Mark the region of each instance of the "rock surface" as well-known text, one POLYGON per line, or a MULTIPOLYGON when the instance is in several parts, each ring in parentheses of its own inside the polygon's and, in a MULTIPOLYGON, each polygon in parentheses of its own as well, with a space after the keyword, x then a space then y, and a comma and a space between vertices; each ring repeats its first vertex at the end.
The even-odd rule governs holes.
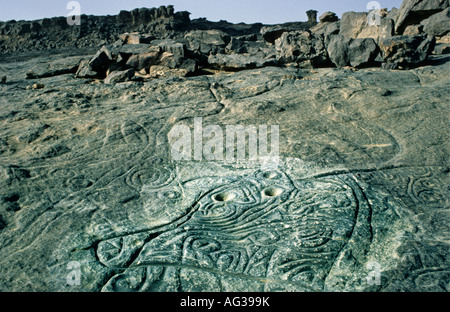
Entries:
POLYGON ((264 59, 256 57, 246 55, 238 54, 229 55, 219 54, 216 55, 211 55, 208 60, 209 64, 215 67, 226 70, 235 71, 239 70, 259 68, 277 64, 275 59, 264 59))
MULTIPOLYGON (((123 12, 116 18, 124 23, 110 45, 100 41, 91 47, 18 52, 24 46, 10 42, 4 46, 12 51, 0 55, 0 96, 0 291, 95 292, 147 291, 298 292, 310 291, 347 292, 434 292, 449 291, 450 262, 448 109, 450 64, 448 55, 432 55, 433 36, 393 36, 378 42, 372 38, 353 38, 330 32, 328 38, 311 31, 284 31, 273 46, 262 38, 261 25, 245 25, 199 20, 188 23, 188 15, 169 8, 123 12), (276 163, 264 159, 181 161, 173 159, 171 130, 180 125, 193 132, 199 117, 204 128, 215 125, 224 130, 230 125, 265 126, 272 142, 275 124, 279 126, 279 158, 276 163), (168 34, 146 42, 146 29, 127 40, 142 19, 149 19, 152 28, 163 29, 179 20, 191 25, 183 31, 166 30, 168 34), (381 69, 380 61, 392 67, 403 66, 403 70, 381 69), (80 283, 74 283, 74 270, 79 266, 80 283), (303 62, 311 62, 316 68, 301 69, 303 62), (374 269, 379 273, 380 281, 372 280, 374 269)), ((12 31, 27 23, 19 21, 12 31)))
POLYGON ((427 19, 422 21, 421 24, 423 27, 423 31, 429 35, 437 36, 442 37, 448 34, 450 30, 449 31, 450 19, 450 8, 448 8, 443 11, 433 15, 427 19))
POLYGON ((398 12, 398 16, 396 22, 396 32, 399 34, 403 34, 404 29, 409 25, 418 24, 422 21, 435 14, 448 8, 449 6, 449 0, 405 0, 402 4, 398 12))
POLYGON ((403 66, 407 66, 413 64, 422 62, 426 60, 428 55, 434 50, 435 40, 433 37, 419 36, 395 36, 391 38, 383 40, 380 45, 381 50, 383 54, 384 61, 388 63, 396 63, 403 66))

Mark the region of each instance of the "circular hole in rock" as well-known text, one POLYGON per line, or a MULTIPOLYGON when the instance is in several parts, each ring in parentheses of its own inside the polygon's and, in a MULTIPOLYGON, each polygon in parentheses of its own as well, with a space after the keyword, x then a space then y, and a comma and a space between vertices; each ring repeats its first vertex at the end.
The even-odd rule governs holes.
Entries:
POLYGON ((279 174, 276 172, 270 171, 272 172, 265 172, 263 175, 264 178, 269 179, 274 179, 279 177, 279 174))
POLYGON ((276 187, 272 187, 265 189, 263 192, 264 195, 268 197, 275 197, 281 195, 283 193, 283 189, 276 187))
POLYGON ((233 193, 223 192, 225 193, 220 193, 213 196, 214 200, 220 202, 225 202, 230 201, 236 198, 236 195, 233 193))

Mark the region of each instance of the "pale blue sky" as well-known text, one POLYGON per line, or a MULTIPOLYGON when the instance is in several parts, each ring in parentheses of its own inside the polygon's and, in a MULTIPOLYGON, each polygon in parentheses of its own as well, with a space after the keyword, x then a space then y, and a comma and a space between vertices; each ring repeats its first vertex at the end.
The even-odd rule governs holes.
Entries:
MULTIPOLYGON (((77 0, 81 5, 81 14, 94 15, 115 15, 121 10, 131 10, 135 8, 148 7, 148 8, 171 4, 175 6, 175 11, 188 11, 192 13, 191 18, 205 17, 210 21, 226 20, 234 23, 243 22, 249 23, 260 22, 267 24, 273 24, 294 21, 303 21, 307 20, 305 12, 310 9, 319 10, 319 15, 326 11, 332 11, 341 16, 343 12, 352 11, 365 11, 369 0, 251 0, 172 0, 168 1, 160 0, 77 0)), ((70 12, 65 8, 69 0, 0 0, 0 21, 13 20, 31 20, 56 16, 66 16, 70 12)), ((378 0, 382 8, 400 7, 402 0, 378 0)))

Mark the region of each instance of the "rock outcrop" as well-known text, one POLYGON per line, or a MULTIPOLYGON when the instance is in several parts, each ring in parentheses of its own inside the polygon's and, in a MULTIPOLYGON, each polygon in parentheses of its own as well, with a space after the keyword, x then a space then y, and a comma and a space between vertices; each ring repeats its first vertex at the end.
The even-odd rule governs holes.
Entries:
POLYGON ((396 22, 396 31, 398 34, 402 34, 406 27, 410 25, 419 24, 424 20, 435 14, 444 10, 449 7, 449 0, 404 0, 398 12, 398 16, 396 22))
MULTIPOLYGON (((174 12, 173 6, 148 9, 144 8, 130 11, 121 11, 117 16, 93 16, 81 15, 81 25, 68 25, 66 17, 49 18, 33 21, 16 21, 0 22, 0 52, 40 50, 70 47, 83 47, 108 44, 112 44, 122 33, 131 32, 150 33, 157 37, 168 37, 189 27, 190 23, 189 14, 185 12, 174 12)), ((130 38, 131 41, 137 38, 130 38)))
POLYGON ((413 66, 415 64, 419 64, 426 60, 428 55, 434 50, 435 40, 433 37, 419 36, 394 36, 394 37, 383 40, 380 45, 383 54, 383 58, 386 63, 399 65, 403 67, 413 66))
POLYGON ((450 32, 449 28, 450 22, 450 7, 440 12, 435 14, 420 23, 423 28, 423 32, 429 35, 438 37, 442 37, 446 35, 450 32))
POLYGON ((289 32, 283 33, 281 37, 275 41, 275 45, 276 49, 278 62, 283 63, 293 63, 300 64, 309 61, 312 66, 317 67, 325 66, 328 60, 327 54, 325 48, 324 42, 322 37, 314 34, 309 31, 305 31, 303 32, 289 32))

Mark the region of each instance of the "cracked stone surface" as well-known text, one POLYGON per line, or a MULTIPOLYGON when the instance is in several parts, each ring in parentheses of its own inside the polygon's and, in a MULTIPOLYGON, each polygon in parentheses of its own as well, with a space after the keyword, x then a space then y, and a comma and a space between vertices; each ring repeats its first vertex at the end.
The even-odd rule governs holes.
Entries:
POLYGON ((163 78, 142 82, 133 81, 109 85, 90 79, 74 79, 74 73, 59 72, 57 76, 26 80, 26 73, 52 60, 49 67, 58 70, 58 64, 92 57, 96 51, 72 50, 49 55, 24 53, 0 60, 1 72, 8 77, 8 82, 0 85, 0 291, 391 291, 450 291, 449 230, 448 104, 450 67, 447 58, 442 56, 439 63, 403 71, 387 70, 375 68, 358 70, 327 68, 311 70, 293 68, 269 67, 184 78, 163 78), (202 117, 204 125, 280 125, 280 165, 270 171, 250 162, 172 161, 167 133, 177 124, 192 127, 194 117, 202 117), (81 264, 81 286, 67 285, 68 265, 73 260, 81 264), (372 285, 367 282, 372 261, 380 264, 381 285, 372 285), (26 88, 37 82, 44 88, 26 88))

